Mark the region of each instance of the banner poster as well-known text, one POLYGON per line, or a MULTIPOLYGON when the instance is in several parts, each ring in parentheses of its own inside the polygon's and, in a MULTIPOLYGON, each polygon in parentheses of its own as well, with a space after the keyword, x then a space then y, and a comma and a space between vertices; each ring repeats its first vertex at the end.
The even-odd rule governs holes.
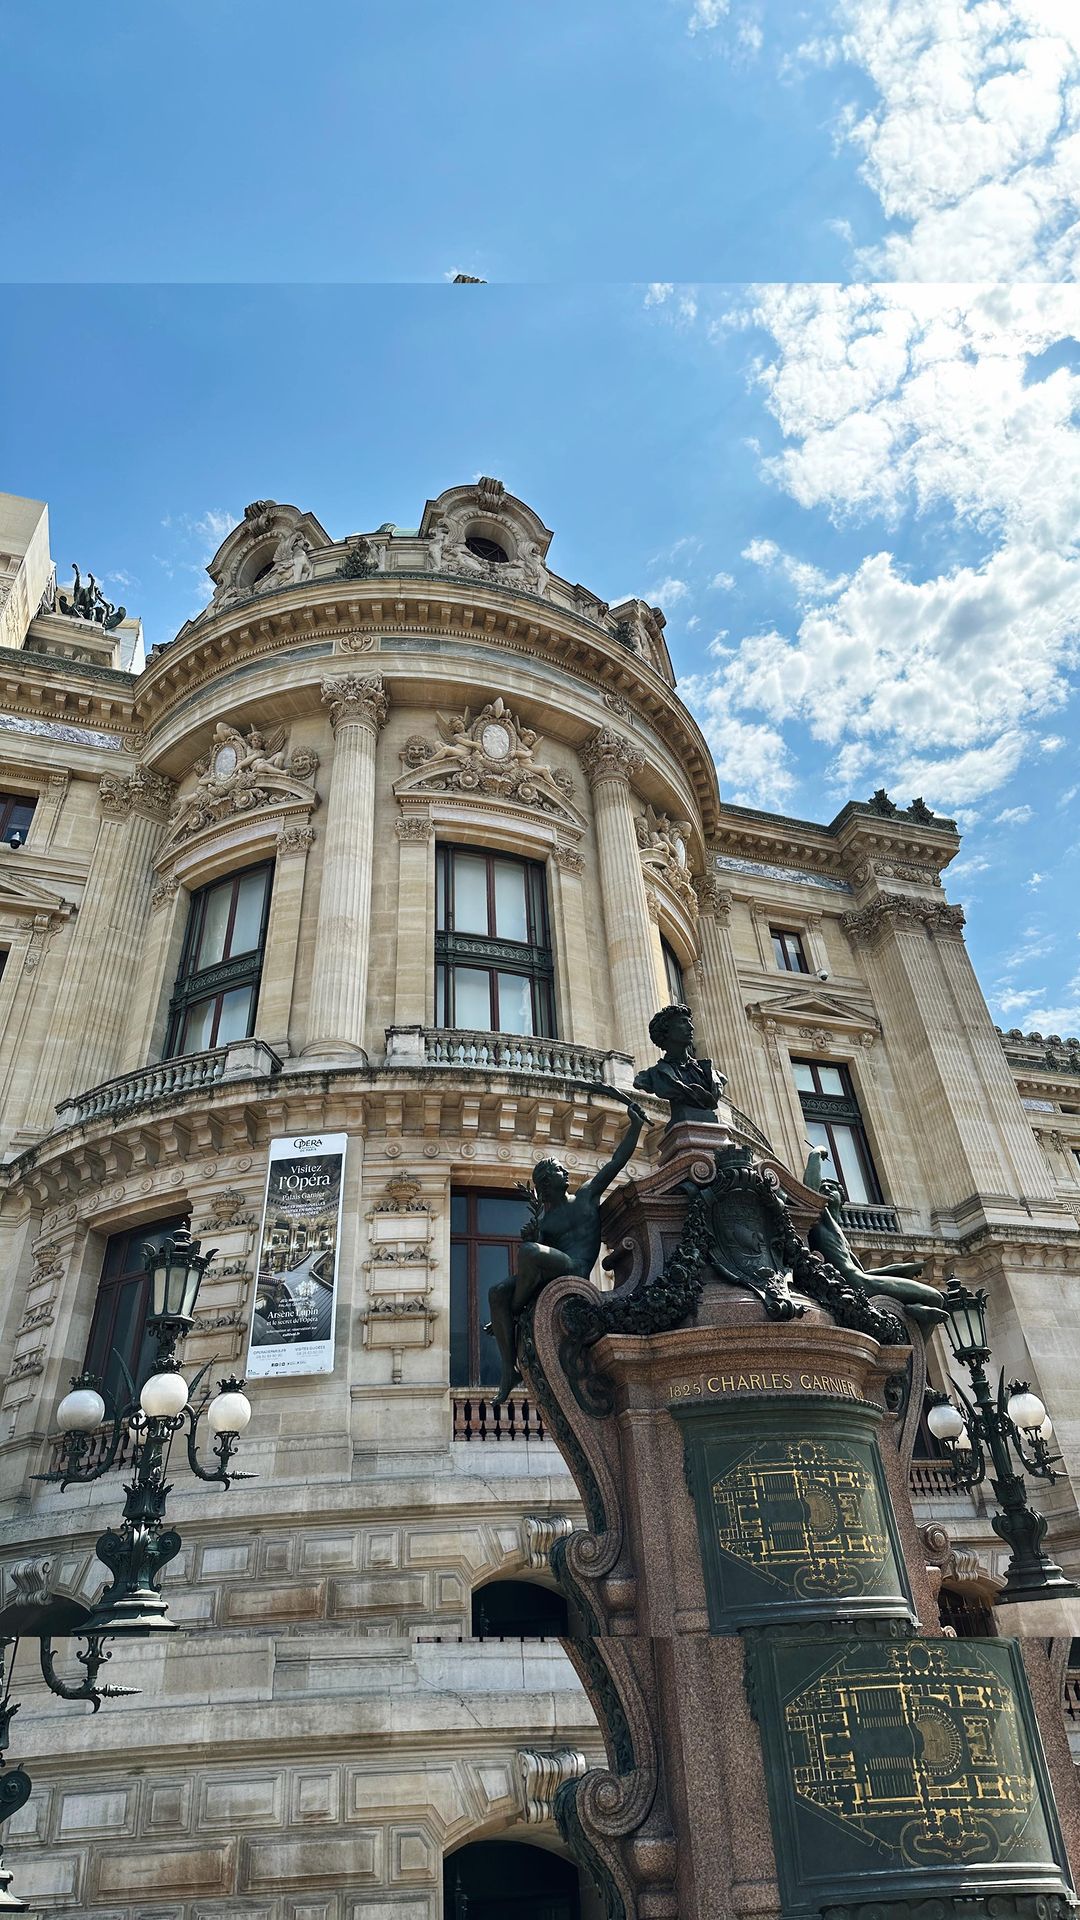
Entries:
POLYGON ((340 1243, 343 1184, 347 1134, 282 1137, 271 1141, 247 1367, 248 1379, 329 1373, 333 1370, 336 1291, 340 1243))

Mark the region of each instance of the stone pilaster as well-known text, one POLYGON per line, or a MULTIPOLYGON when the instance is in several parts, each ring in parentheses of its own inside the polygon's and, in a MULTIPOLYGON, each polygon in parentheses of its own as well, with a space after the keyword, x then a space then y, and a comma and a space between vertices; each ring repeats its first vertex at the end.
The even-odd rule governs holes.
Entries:
POLYGON ((389 704, 381 675, 347 673, 323 679, 320 695, 330 714, 335 743, 324 844, 317 932, 305 1055, 364 1056, 374 832, 375 766, 378 733, 385 722, 389 704))
POLYGON ((760 1052, 746 1018, 731 941, 730 926, 732 896, 709 874, 698 876, 694 883, 699 903, 700 980, 697 1043, 699 1053, 712 1059, 728 1076, 730 1098, 759 1126, 765 1127, 756 1059, 760 1052))
POLYGON ((130 776, 102 775, 99 790, 102 817, 68 963, 42 1059, 37 1124, 50 1126, 57 1103, 121 1071, 125 1031, 130 1013, 132 957, 140 951, 156 881, 152 865, 175 794, 173 782, 149 769, 139 767, 130 776))
POLYGON ((435 877, 433 821, 426 815, 405 815, 395 823, 399 847, 396 968, 395 973, 395 1026, 401 1028, 421 1028, 432 1023, 435 877))
POLYGON ((290 1016, 293 997, 307 858, 317 834, 306 820, 285 820, 276 840, 273 886, 255 1031, 281 1058, 290 1053, 290 1016))
POLYGON ((581 749, 580 759, 592 790, 604 919, 606 925, 616 1046, 632 1055, 639 1068, 651 1063, 656 1051, 648 1035, 648 1023, 658 1005, 652 927, 639 853, 631 794, 631 778, 644 765, 644 752, 606 725, 581 749))
POLYGON ((555 955, 560 1002, 560 1032, 566 1040, 592 1047, 597 1044, 589 928, 583 888, 585 861, 576 847, 560 843, 552 851, 549 874, 555 937, 555 955))

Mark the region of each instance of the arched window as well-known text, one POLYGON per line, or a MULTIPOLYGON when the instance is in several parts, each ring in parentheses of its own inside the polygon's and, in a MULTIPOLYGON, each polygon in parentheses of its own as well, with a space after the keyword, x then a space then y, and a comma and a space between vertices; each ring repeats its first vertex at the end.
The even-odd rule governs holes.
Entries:
POLYGON ((147 1245, 157 1247, 185 1221, 184 1215, 148 1223, 108 1238, 85 1358, 85 1371, 93 1375, 105 1400, 109 1414, 127 1403, 133 1389, 137 1392, 150 1373, 154 1354, 153 1344, 146 1336, 146 1320, 150 1304, 150 1283, 143 1254, 147 1245))
POLYGON ((501 1360, 493 1337, 484 1331, 490 1316, 488 1297, 491 1286, 508 1278, 515 1269, 521 1231, 528 1210, 525 1202, 513 1195, 464 1189, 451 1194, 450 1343, 451 1386, 494 1386, 500 1380, 501 1360))
POLYGON ((466 1845, 445 1859, 443 1875, 443 1920, 582 1920, 583 1911, 579 1871, 575 1865, 549 1850, 518 1842, 484 1841, 466 1845))
POLYGON ((202 888, 192 896, 181 959, 171 1005, 165 1058, 211 1049, 251 1035, 254 1030, 270 900, 273 863, 269 862, 243 870, 202 888))
POLYGON ((475 1589, 472 1595, 471 1632, 475 1638, 561 1638, 569 1632, 567 1603, 562 1595, 536 1582, 517 1580, 497 1580, 475 1589))
POLYGON ((436 850, 436 1024, 447 1028, 526 1035, 554 1036, 553 966, 548 927, 544 868, 540 864, 506 855, 487 853, 478 849, 442 844, 436 850))
POLYGON ((468 534, 464 543, 467 550, 477 557, 490 563, 499 564, 507 563, 509 557, 507 552, 499 542, 480 534, 468 534))

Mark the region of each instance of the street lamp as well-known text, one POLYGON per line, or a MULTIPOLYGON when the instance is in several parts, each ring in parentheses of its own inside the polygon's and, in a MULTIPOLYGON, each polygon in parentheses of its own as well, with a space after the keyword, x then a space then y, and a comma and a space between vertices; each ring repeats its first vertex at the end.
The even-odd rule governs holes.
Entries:
MULTIPOLYGON (((106 1404, 91 1374, 75 1377, 55 1416, 64 1439, 57 1468, 36 1478, 62 1485, 87 1484, 105 1474, 114 1464, 126 1433, 132 1442, 121 1527, 107 1529, 96 1542, 96 1554, 114 1576, 93 1607, 49 1594, 45 1582, 48 1566, 13 1571, 16 1599, 0 1612, 0 1824, 27 1802, 32 1783, 22 1766, 6 1766, 11 1721, 19 1706, 10 1698, 12 1667, 20 1636, 39 1639, 41 1672, 51 1690, 62 1698, 89 1700, 96 1713, 103 1699, 133 1692, 131 1688, 99 1683, 99 1673, 111 1654, 104 1642, 118 1636, 141 1636, 175 1627, 158 1586, 161 1569, 181 1550, 181 1535, 165 1523, 167 1498, 172 1489, 165 1481, 174 1436, 186 1427, 187 1464, 199 1479, 229 1487, 234 1479, 252 1477, 230 1470, 231 1458, 252 1414, 242 1380, 230 1375, 220 1380, 217 1393, 193 1404, 192 1397, 208 1369, 203 1367, 190 1382, 182 1375, 176 1355, 179 1342, 194 1324, 194 1311, 203 1275, 215 1254, 203 1254, 185 1225, 160 1246, 143 1249, 153 1300, 146 1328, 156 1343, 156 1370, 127 1405, 114 1411, 110 1438, 100 1456, 96 1438, 106 1417, 106 1404), (84 1674, 79 1681, 66 1681, 57 1673, 51 1639, 60 1635, 85 1637, 86 1650, 76 1654, 84 1674), (198 1456, 198 1426, 204 1414, 214 1441, 215 1469, 204 1466, 198 1456)), ((0 1859, 0 1913, 28 1911, 10 1891, 11 1876, 0 1859)))
POLYGON ((943 1296, 948 1334, 954 1354, 971 1375, 973 1399, 957 1386, 967 1417, 943 1394, 934 1394, 927 1416, 929 1429, 948 1448, 955 1480, 963 1488, 981 1484, 991 1470, 991 1483, 1001 1510, 990 1517, 993 1528, 1011 1549, 1006 1585, 998 1597, 998 1603, 1078 1595, 1080 1590, 1042 1550, 1041 1543, 1047 1529, 1047 1519, 1027 1504, 1024 1476, 1014 1470, 1009 1447, 1026 1472, 1051 1482, 1058 1478, 1049 1445, 1054 1429, 1045 1407, 1026 1382, 1014 1381, 1006 1387, 1002 1368, 995 1399, 985 1371, 990 1354, 986 1325, 987 1293, 966 1288, 951 1275, 943 1296))

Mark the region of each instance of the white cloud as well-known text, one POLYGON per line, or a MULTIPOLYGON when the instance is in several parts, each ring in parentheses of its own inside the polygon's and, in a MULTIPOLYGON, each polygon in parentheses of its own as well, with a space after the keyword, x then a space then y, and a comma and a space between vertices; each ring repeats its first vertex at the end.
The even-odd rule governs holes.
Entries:
POLYGON ((799 602, 818 600, 834 592, 845 583, 843 576, 830 577, 813 563, 802 561, 784 551, 770 538, 756 537, 742 551, 741 557, 763 569, 779 573, 792 587, 799 602))
POLYGON ((1060 795, 1057 803, 1059 807, 1064 807, 1070 804, 1080 790, 1080 786, 1076 785, 1072 785, 1060 795))
POLYGON ((726 591, 732 590, 736 584, 734 576, 726 571, 720 570, 711 578, 710 587, 715 590, 726 591))
POLYGON ((728 16, 730 0, 697 0, 688 23, 687 31, 692 35, 715 29, 728 16))
POLYGON ((1060 751, 1066 744, 1065 736, 1052 734, 1040 738, 1038 743, 1041 752, 1049 754, 1060 751))
POLYGON ((1025 804, 1004 809, 995 816, 995 824, 1019 825, 1026 824, 1033 816, 1033 807, 1025 804))
POLYGON ((1047 876, 1034 870, 1025 884, 1031 890, 1037 890, 1044 882, 1047 876))
POLYGON ((863 267, 887 277, 903 280, 1070 278, 1080 262, 1080 230, 1075 213, 1080 167, 1080 17, 1074 0, 837 0, 838 35, 804 48, 806 57, 845 58, 865 71, 877 95, 869 110, 847 109, 839 133, 862 154, 861 172, 896 229, 864 257, 863 267))
POLYGON ((689 586, 684 580, 674 577, 667 577, 658 586, 651 590, 653 602, 666 609, 672 607, 686 598, 689 592, 689 586))
POLYGON ((647 307, 666 304, 674 292, 674 283, 655 282, 647 286, 644 303, 647 307))
POLYGON ((990 863, 986 857, 979 855, 972 855, 965 859, 953 862, 947 870, 947 877, 949 885, 959 879, 967 879, 989 869, 990 863))
POLYGON ((695 712, 714 755, 722 792, 732 803, 768 807, 783 808, 796 784, 785 743, 778 730, 763 724, 743 721, 730 712, 722 686, 709 676, 693 676, 679 683, 681 693, 695 712))
POLYGON ((218 508, 208 508, 200 517, 191 523, 193 532, 213 541, 215 550, 238 522, 238 516, 224 509, 218 508))

